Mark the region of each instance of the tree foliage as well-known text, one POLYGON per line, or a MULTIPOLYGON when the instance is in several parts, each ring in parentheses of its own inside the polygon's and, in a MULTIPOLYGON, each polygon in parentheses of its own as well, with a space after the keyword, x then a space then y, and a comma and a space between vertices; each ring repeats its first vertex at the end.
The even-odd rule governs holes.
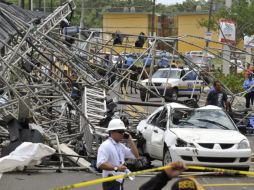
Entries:
MULTIPOLYGON (((113 11, 122 11, 124 7, 134 7, 138 10, 141 10, 147 12, 151 12, 152 10, 153 0, 127 0, 123 1, 115 0, 85 0, 85 15, 84 22, 87 27, 102 27, 102 14, 105 10, 110 9, 113 11)), ((169 13, 180 12, 195 11, 197 5, 201 5, 203 9, 207 9, 207 2, 204 0, 197 1, 193 0, 187 0, 181 4, 172 5, 156 4, 156 13, 169 13)), ((74 0, 77 7, 73 15, 71 25, 79 25, 80 21, 81 9, 81 0, 74 0)), ((50 12, 53 10, 63 2, 66 0, 46 0, 46 12, 50 12)), ((44 1, 38 0, 33 0, 34 6, 34 10, 38 10, 43 11, 43 3, 38 3, 44 1)), ((25 8, 29 8, 29 0, 25 0, 25 8)), ((15 4, 18 4, 18 0, 6 0, 15 4)))
POLYGON ((243 87, 242 86, 245 79, 244 78, 242 73, 238 73, 226 75, 226 77, 223 73, 217 72, 213 74, 215 75, 214 76, 226 86, 230 89, 230 91, 234 93, 234 94, 239 93, 243 91, 243 87))
MULTIPOLYGON (((219 27, 218 28, 219 19, 222 18, 229 19, 235 22, 236 24, 236 33, 237 41, 239 41, 243 39, 245 34, 246 35, 253 35, 254 33, 254 22, 253 24, 254 16, 254 0, 250 0, 250 4, 249 5, 249 0, 234 0, 231 8, 228 8, 224 7, 214 14, 211 19, 211 29, 215 31, 218 31, 219 27)), ((208 21, 206 20, 200 20, 200 25, 203 26, 208 27, 208 21)))
POLYGON ((174 9, 175 7, 175 12, 191 12, 195 11, 197 6, 199 5, 202 6, 203 9, 207 9, 207 2, 204 0, 197 1, 193 0, 187 0, 183 2, 184 3, 173 5, 174 9))

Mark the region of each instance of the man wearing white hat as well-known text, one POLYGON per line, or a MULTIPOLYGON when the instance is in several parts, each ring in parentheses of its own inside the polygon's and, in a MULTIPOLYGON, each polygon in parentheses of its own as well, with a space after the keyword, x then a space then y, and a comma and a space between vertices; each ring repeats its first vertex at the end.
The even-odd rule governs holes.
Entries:
MULTIPOLYGON (((106 141, 101 144, 98 150, 97 161, 97 167, 103 170, 102 176, 105 177, 122 174, 128 171, 128 168, 124 164, 126 158, 130 158, 134 159, 139 157, 138 149, 134 143, 132 138, 129 133, 125 132, 126 128, 122 120, 118 119, 112 119, 109 123, 107 130, 110 136, 106 141), (130 147, 130 149, 123 144, 119 142, 126 138, 130 147)), ((123 190, 123 179, 121 179, 116 181, 106 182, 102 184, 104 190, 123 190)))

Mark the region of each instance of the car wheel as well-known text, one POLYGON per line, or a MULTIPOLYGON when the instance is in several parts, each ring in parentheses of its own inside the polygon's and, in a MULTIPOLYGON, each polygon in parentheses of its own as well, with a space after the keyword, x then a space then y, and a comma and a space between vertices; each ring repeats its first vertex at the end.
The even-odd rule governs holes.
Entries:
POLYGON ((176 101, 178 98, 178 90, 175 88, 173 88, 172 92, 171 99, 176 101))
POLYGON ((164 166, 167 165, 167 164, 172 162, 172 159, 168 148, 166 148, 166 150, 164 152, 163 160, 163 164, 164 166))

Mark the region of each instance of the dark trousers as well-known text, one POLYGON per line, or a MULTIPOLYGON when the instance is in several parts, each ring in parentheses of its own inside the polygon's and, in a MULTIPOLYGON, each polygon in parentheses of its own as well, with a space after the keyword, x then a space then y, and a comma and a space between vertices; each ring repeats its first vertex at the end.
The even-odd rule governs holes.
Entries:
POLYGON ((250 97, 251 101, 251 105, 253 106, 254 101, 253 103, 254 99, 254 92, 251 92, 251 99, 250 97))
POLYGON ((253 106, 254 92, 248 92, 250 93, 246 93, 245 97, 246 101, 246 108, 250 108, 250 104, 251 102, 253 106))
POLYGON ((102 183, 103 190, 124 190, 123 187, 123 183, 117 182, 119 181, 112 181, 110 182, 106 182, 102 183))

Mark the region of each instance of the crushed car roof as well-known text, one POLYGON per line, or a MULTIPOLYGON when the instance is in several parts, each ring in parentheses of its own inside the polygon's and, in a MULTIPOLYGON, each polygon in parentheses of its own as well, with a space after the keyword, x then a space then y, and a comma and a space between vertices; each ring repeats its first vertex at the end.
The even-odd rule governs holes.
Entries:
MULTIPOLYGON (((191 108, 182 104, 173 102, 172 103, 168 103, 165 105, 169 108, 188 109, 192 109, 194 108, 191 108)), ((209 105, 206 106, 194 109, 196 110, 221 110, 223 109, 217 106, 209 105)))
POLYGON ((185 105, 173 102, 171 103, 166 104, 167 107, 175 108, 179 108, 192 109, 192 108, 185 106, 185 105))
POLYGON ((185 70, 189 70, 189 68, 161 68, 157 70, 179 70, 177 71, 185 70))
POLYGON ((198 110, 221 110, 223 109, 217 106, 209 105, 195 109, 198 110))

